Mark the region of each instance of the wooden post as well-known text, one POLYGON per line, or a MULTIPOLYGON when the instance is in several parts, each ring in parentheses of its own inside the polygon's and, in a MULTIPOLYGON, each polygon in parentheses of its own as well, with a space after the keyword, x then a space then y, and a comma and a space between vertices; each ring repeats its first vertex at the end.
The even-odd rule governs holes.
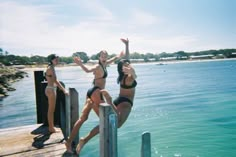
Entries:
MULTIPOLYGON (((69 88, 70 98, 70 111, 71 109, 70 114, 70 133, 72 130, 74 125, 78 119, 79 117, 79 95, 75 88, 69 88)), ((79 141, 79 131, 78 133, 74 140, 73 141, 74 144, 77 144, 79 141)))
POLYGON ((117 122, 117 115, 115 113, 111 113, 109 116, 109 136, 110 144, 109 142, 110 149, 109 147, 110 153, 110 155, 108 156, 117 157, 118 153, 117 152, 117 125, 118 127, 117 122))
POLYGON ((35 88, 36 103, 37 119, 37 123, 40 124, 38 123, 43 123, 43 118, 41 109, 42 105, 41 96, 42 95, 41 88, 41 82, 44 81, 44 76, 43 71, 34 71, 35 88))
POLYGON ((100 157, 117 157, 117 117, 115 113, 113 111, 110 105, 109 105, 105 103, 101 103, 99 107, 99 111, 100 123, 99 127, 100 137, 100 157))
POLYGON ((41 120, 42 118, 42 123, 47 126, 48 126, 48 121, 47 116, 48 118, 47 114, 48 110, 48 99, 46 95, 45 94, 45 89, 47 85, 47 81, 42 81, 41 83, 40 90, 41 88, 40 100, 41 98, 40 108, 40 112, 42 113, 40 113, 42 117, 41 120))
POLYGON ((151 136, 149 132, 144 132, 142 135, 142 140, 141 153, 141 157, 151 157, 151 136))
MULTIPOLYGON (((66 120, 65 131, 65 138, 66 140, 69 135, 70 137, 70 134, 76 121, 78 120, 79 116, 79 109, 78 92, 73 88, 69 88, 69 96, 66 96, 66 105, 65 116, 64 116, 66 120)), ((79 139, 79 135, 77 135, 74 141, 76 143, 78 143, 79 139)))
MULTIPOLYGON (((70 100, 70 96, 66 96, 66 100, 65 113, 65 118, 64 116, 65 122, 65 127, 64 125, 63 129, 65 132, 65 139, 67 140, 70 134, 71 128, 71 115, 70 117, 71 113, 71 107, 70 100)), ((70 95, 70 90, 69 93, 70 95)))

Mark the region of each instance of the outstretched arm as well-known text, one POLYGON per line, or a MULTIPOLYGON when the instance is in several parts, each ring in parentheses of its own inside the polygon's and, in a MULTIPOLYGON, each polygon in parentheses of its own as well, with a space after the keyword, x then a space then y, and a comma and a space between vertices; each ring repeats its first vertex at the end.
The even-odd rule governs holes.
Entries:
POLYGON ((110 64, 116 60, 124 56, 124 51, 121 51, 119 55, 116 56, 111 58, 108 60, 107 59, 107 64, 110 64))
POLYGON ((82 61, 80 57, 74 57, 74 62, 80 66, 85 72, 89 73, 90 72, 94 72, 97 68, 97 66, 92 67, 90 68, 86 66, 82 63, 82 61))

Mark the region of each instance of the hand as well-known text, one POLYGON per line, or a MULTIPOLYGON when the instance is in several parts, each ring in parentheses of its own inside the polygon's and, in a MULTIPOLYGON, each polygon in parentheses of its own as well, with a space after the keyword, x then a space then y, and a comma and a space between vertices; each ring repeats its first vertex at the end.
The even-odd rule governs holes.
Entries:
POLYGON ((69 96, 69 92, 66 90, 64 90, 64 94, 68 96, 69 96))
POLYGON ((123 69, 122 69, 124 73, 124 74, 128 75, 133 73, 134 71, 134 70, 131 65, 127 65, 129 66, 123 66, 123 69))
POLYGON ((75 63, 79 65, 83 64, 82 63, 82 61, 80 57, 75 57, 73 58, 75 63))
POLYGON ((129 42, 128 38, 126 39, 122 38, 120 39, 124 44, 128 44, 129 42))

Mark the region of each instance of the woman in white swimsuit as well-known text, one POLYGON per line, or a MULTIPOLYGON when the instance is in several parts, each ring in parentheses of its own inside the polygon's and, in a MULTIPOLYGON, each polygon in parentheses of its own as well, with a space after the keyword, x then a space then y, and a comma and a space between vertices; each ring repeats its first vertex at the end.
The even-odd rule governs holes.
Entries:
POLYGON ((59 58, 57 55, 53 54, 52 54, 48 56, 48 58, 49 64, 46 70, 45 75, 47 81, 47 85, 45 89, 45 94, 48 98, 48 112, 47 116, 48 118, 49 132, 51 133, 55 133, 56 131, 55 127, 54 126, 54 114, 56 102, 56 93, 57 87, 61 90, 67 95, 68 95, 68 93, 67 91, 61 84, 57 79, 55 71, 55 67, 59 62, 59 58))

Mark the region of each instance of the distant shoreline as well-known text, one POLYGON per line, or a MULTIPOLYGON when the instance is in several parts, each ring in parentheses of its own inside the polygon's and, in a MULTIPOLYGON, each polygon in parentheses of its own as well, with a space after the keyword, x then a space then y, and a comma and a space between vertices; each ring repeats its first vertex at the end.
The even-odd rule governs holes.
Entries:
MULTIPOLYGON (((185 63, 202 62, 220 61, 232 60, 236 60, 236 58, 225 58, 223 59, 202 59, 186 60, 177 60, 161 61, 144 62, 132 62, 133 65, 140 64, 149 65, 147 64, 163 65, 172 64, 185 63)), ((19 69, 23 71, 38 70, 43 70, 47 68, 47 67, 46 63, 45 65, 26 65, 24 66, 26 67, 19 69)), ((60 64, 56 66, 57 68, 66 67, 75 67, 79 65, 73 64, 60 64)), ((92 63, 87 63, 84 65, 92 65, 92 63)), ((113 63, 112 65, 114 65, 113 63)))

